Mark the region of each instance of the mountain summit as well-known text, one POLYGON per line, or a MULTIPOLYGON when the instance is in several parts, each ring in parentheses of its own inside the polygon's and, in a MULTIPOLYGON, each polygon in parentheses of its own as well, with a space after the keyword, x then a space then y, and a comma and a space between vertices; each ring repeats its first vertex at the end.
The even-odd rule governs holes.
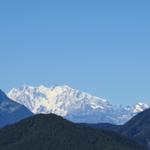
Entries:
POLYGON ((148 105, 140 103, 132 107, 130 106, 126 107, 120 106, 114 106, 109 103, 106 99, 100 98, 84 92, 81 92, 66 85, 62 86, 53 86, 49 88, 44 86, 35 87, 29 86, 28 87, 27 85, 17 89, 13 88, 8 94, 8 96, 15 101, 25 106, 31 111, 36 114, 39 113, 45 113, 43 114, 53 113, 59 115, 68 119, 74 122, 96 123, 101 122, 106 122, 110 123, 121 124, 127 121, 132 117, 138 113, 149 107, 148 105))

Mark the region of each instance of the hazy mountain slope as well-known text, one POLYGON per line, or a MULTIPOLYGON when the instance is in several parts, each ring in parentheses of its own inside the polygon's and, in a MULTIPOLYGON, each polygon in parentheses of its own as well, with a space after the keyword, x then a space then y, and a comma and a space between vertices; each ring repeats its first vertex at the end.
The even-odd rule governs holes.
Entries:
POLYGON ((4 126, 5 125, 10 124, 22 119, 31 115, 33 114, 26 108, 22 105, 20 105, 20 104, 13 101, 6 96, 5 93, 0 90, 0 127, 4 126))
POLYGON ((58 115, 62 116, 74 122, 95 123, 104 122, 118 124, 122 124, 138 113, 149 107, 148 105, 143 103, 139 103, 132 107, 130 106, 126 107, 120 106, 114 106, 110 104, 107 100, 94 96, 84 92, 81 92, 70 87, 65 85, 66 86, 54 86, 50 88, 49 88, 42 86, 36 87, 26 86, 16 89, 15 88, 11 90, 8 94, 9 97, 15 101, 26 106, 28 109, 34 113, 42 113, 46 114, 50 113, 54 113, 58 115))
POLYGON ((16 124, 0 129, 0 149, 3 150, 59 150, 144 150, 140 146, 133 142, 112 132, 107 132, 102 130, 98 130, 86 127, 76 124, 70 122, 62 118, 52 114, 48 114, 50 115, 37 115, 23 120, 16 124))

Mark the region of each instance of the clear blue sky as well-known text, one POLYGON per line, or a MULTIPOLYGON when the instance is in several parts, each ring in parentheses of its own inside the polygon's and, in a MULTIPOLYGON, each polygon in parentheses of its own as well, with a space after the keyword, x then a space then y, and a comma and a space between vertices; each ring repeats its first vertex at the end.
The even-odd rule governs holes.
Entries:
POLYGON ((13 87, 18 87, 24 84, 34 85, 34 86, 42 84, 48 86, 55 84, 67 84, 75 88, 106 98, 114 104, 132 104, 140 100, 147 102, 150 101, 150 0, 127 0, 123 1, 119 0, 49 0, 6 0, 0 2, 0 84, 0 88, 7 91, 13 87))

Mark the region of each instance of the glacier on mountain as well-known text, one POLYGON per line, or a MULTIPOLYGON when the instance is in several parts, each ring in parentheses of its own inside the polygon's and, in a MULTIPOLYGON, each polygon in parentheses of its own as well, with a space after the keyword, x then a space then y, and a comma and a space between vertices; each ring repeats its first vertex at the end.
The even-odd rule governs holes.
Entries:
POLYGON ((74 122, 95 123, 104 122, 118 124, 123 124, 135 115, 145 109, 149 108, 149 105, 148 105, 144 103, 138 103, 134 106, 116 106, 112 105, 105 99, 100 98, 89 94, 84 92, 81 92, 66 85, 62 86, 53 86, 49 88, 44 86, 33 87, 31 86, 24 86, 20 88, 13 88, 8 94, 9 97, 15 101, 26 106, 29 110, 35 114, 40 113, 48 114, 49 113, 54 113, 74 122))

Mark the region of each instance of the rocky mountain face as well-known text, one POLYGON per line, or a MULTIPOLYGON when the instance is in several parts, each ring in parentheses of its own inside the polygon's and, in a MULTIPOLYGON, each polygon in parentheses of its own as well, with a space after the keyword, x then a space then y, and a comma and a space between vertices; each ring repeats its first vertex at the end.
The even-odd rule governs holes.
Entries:
POLYGON ((95 123, 103 122, 108 123, 118 124, 122 124, 126 122, 134 116, 140 112, 150 107, 148 105, 144 103, 138 103, 134 106, 115 106, 111 104, 105 99, 98 97, 92 95, 84 92, 79 91, 70 87, 66 85, 63 86, 54 86, 49 88, 44 86, 35 87, 29 86, 24 86, 20 88, 13 88, 8 94, 8 96, 16 102, 17 102, 25 106, 32 112, 35 114, 41 113, 45 114, 52 113, 59 115, 65 118, 74 122, 95 123))

